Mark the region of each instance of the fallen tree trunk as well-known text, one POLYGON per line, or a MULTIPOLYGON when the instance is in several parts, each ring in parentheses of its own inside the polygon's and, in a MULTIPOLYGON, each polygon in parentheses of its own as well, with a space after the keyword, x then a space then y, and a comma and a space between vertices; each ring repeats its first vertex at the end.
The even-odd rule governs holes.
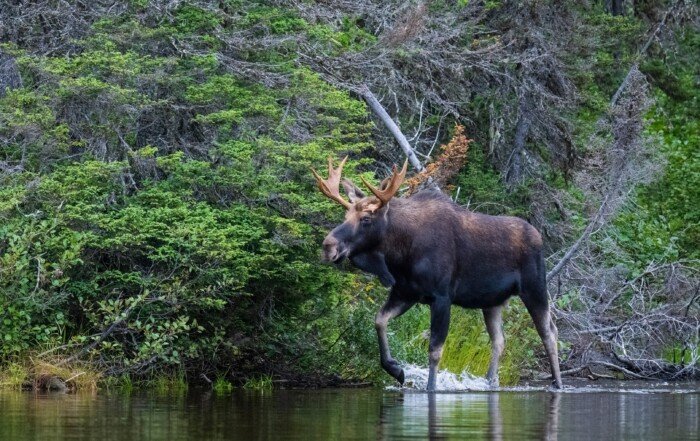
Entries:
POLYGON ((418 172, 422 172, 424 168, 407 139, 398 126, 367 86, 363 84, 360 87, 359 92, 370 108, 379 118, 385 126, 392 134, 408 159, 412 167, 418 172))

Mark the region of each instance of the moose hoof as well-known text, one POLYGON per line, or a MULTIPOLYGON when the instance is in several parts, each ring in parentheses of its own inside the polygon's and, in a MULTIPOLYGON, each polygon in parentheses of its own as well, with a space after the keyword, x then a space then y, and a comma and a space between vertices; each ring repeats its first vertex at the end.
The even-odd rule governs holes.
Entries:
POLYGON ((394 378, 402 385, 404 384, 405 378, 404 370, 401 367, 395 360, 392 359, 382 363, 383 368, 394 378))
POLYGON ((402 387, 405 381, 405 376, 404 371, 402 368, 396 377, 395 377, 400 384, 402 387))

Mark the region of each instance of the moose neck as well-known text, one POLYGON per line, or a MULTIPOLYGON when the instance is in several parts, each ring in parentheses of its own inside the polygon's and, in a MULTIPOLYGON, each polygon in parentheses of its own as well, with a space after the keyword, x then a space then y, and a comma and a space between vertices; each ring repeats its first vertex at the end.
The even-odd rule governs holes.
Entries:
POLYGON ((453 248, 455 237, 451 232, 464 221, 464 211, 459 215, 449 197, 440 192, 424 190, 406 198, 393 199, 386 208, 387 224, 382 239, 381 250, 385 255, 389 264, 401 265, 416 257, 416 241, 420 242, 421 246, 428 244, 430 249, 436 249, 440 247, 453 248))
POLYGON ((387 260, 396 263, 403 262, 408 256, 413 241, 415 237, 415 228, 411 223, 412 216, 407 215, 406 204, 406 200, 392 200, 386 208, 387 223, 386 227, 379 250, 386 256, 387 260))

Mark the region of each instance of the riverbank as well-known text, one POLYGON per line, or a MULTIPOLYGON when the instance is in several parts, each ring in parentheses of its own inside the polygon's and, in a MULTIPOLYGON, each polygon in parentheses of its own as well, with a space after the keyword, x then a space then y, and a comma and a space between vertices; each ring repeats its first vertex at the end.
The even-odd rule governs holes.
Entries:
MULTIPOLYGON (((120 391, 129 393, 137 391, 154 391, 160 393, 183 393, 191 389, 212 391, 218 394, 229 394, 236 390, 281 390, 285 389, 306 390, 314 389, 390 387, 395 390, 424 390, 428 370, 424 367, 410 364, 405 366, 406 381, 402 388, 387 378, 344 378, 336 374, 287 370, 271 374, 257 372, 215 375, 211 374, 187 375, 182 371, 162 372, 139 376, 126 374, 118 375, 109 375, 84 362, 77 362, 56 358, 51 360, 28 357, 22 361, 7 363, 0 367, 0 390, 73 393, 84 392, 107 392, 120 391)), ((442 368, 438 375, 438 389, 442 391, 490 391, 547 390, 551 381, 544 372, 531 371, 517 381, 495 389, 482 377, 472 375, 465 371, 461 375, 442 368)), ((648 389, 671 385, 689 385, 698 384, 697 380, 669 381, 662 379, 626 379, 619 374, 615 377, 614 372, 592 374, 584 369, 564 371, 564 392, 589 388, 600 388, 612 382, 621 390, 648 389)))
POLYGON ((201 374, 197 377, 188 378, 182 371, 161 372, 150 375, 136 376, 126 374, 120 375, 108 375, 85 363, 67 362, 63 360, 36 360, 30 357, 20 362, 13 362, 0 366, 0 390, 50 391, 67 392, 110 390, 154 390, 164 392, 186 391, 189 387, 202 388, 224 393, 237 389, 266 390, 285 388, 301 389, 370 387, 382 383, 365 379, 343 378, 334 374, 306 373, 289 371, 285 373, 272 375, 257 373, 230 375, 211 375, 201 374))

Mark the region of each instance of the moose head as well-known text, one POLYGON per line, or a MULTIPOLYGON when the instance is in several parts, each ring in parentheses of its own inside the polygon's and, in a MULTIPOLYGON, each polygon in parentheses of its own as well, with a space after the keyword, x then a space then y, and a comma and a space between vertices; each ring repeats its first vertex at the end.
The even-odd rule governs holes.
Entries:
POLYGON ((323 259, 328 262, 341 263, 345 257, 351 257, 367 252, 378 245, 387 227, 387 208, 390 201, 397 192, 404 180, 407 169, 407 160, 399 172, 394 164, 392 175, 383 181, 379 188, 374 187, 362 177, 362 181, 373 195, 367 196, 353 183, 347 179, 341 179, 342 170, 347 160, 347 155, 334 170, 332 158, 328 158, 328 177, 325 181, 316 171, 312 169, 315 178, 320 191, 329 198, 346 208, 345 221, 332 230, 323 241, 323 259), (341 182, 350 201, 344 199, 339 192, 341 182))

